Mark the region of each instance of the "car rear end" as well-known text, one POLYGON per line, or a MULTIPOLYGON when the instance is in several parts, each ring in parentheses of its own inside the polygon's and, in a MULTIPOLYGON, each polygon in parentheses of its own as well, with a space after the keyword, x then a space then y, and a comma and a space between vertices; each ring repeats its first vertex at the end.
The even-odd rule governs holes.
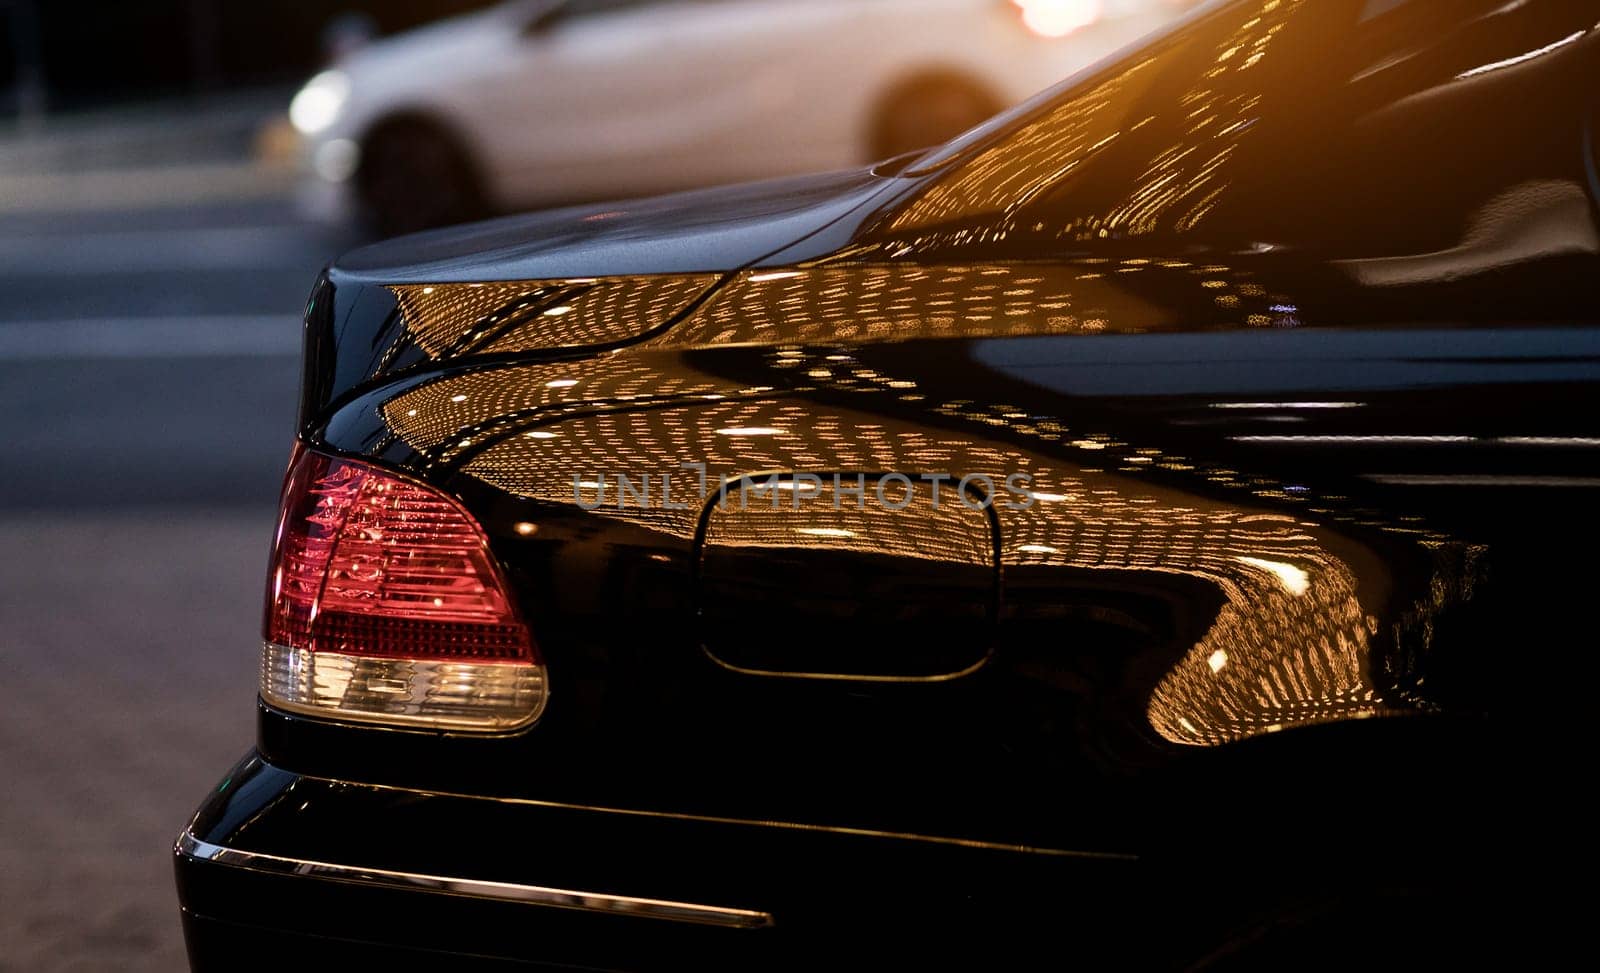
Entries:
MULTIPOLYGON (((1384 868, 1441 861, 1415 833, 1360 814, 1373 795, 1406 793, 1409 814, 1458 806, 1475 722, 1351 720, 1392 711, 1338 685, 1367 678, 1357 661, 1320 657, 1277 710, 1248 693, 1225 706, 1173 683, 1198 671, 1248 681, 1282 646, 1223 626, 1228 650, 1207 647, 1225 597, 1197 576, 1141 569, 1136 552, 1184 545, 1193 517, 1214 520, 1218 562, 1253 591, 1239 603, 1339 629, 1343 602, 1299 598, 1309 577, 1338 580, 1332 536, 1158 490, 1110 540, 1052 510, 1079 495, 1047 482, 1011 497, 1101 552, 1097 567, 1050 565, 1054 544, 1020 538, 974 482, 928 475, 926 449, 949 450, 953 470, 1010 447, 987 420, 939 441, 940 414, 920 405, 990 381, 948 342, 747 345, 708 340, 740 288, 801 279, 797 270, 528 277, 529 265, 597 253, 595 212, 562 216, 561 253, 514 264, 336 265, 311 299, 302 413, 265 586, 258 740, 179 836, 175 864, 192 962, 198 970, 281 965, 287 955, 395 966, 764 969, 890 963, 1054 965, 1064 953, 1090 965, 1182 966, 1242 922, 1302 897, 1319 909, 1384 868), (719 502, 718 487, 760 473, 764 490, 751 504, 719 502), (820 501, 826 492, 885 499, 861 513, 820 501), (1305 866, 1319 855, 1338 855, 1349 868, 1329 877, 1305 866), (630 506, 617 493, 649 483, 654 501, 630 506), (766 449, 785 448, 811 464, 775 466, 766 449)), ((899 181, 864 177, 823 193, 822 209, 898 193, 899 181)), ((1420 579, 1454 577, 1454 567, 1417 563, 1420 579)), ((1102 489, 1095 510, 1121 502, 1102 489)), ((1045 400, 1008 406, 1031 415, 1045 400)))
MULTIPOLYGON (((356 254, 328 271, 308 304, 302 405, 264 588, 258 744, 222 781, 178 839, 175 862, 191 959, 197 970, 270 966, 293 954, 402 966, 522 963, 604 969, 800 967, 864 948, 935 958, 1043 929, 1065 905, 1087 931, 1112 922, 1135 859, 1102 807, 1073 814, 1101 822, 1070 841, 1049 814, 1013 812, 1040 783, 1019 756, 1004 757, 994 730, 972 732, 997 697, 946 677, 986 658, 994 619, 994 554, 987 515, 960 508, 975 555, 947 573, 930 561, 895 561, 908 575, 862 599, 860 550, 823 551, 815 605, 783 618, 784 591, 741 589, 743 520, 711 525, 731 541, 710 559, 693 525, 704 509, 693 470, 676 470, 668 524, 655 527, 574 500, 583 476, 611 473, 564 460, 547 490, 522 491, 484 473, 482 447, 601 447, 608 434, 584 425, 694 415, 735 445, 751 431, 716 416, 776 397, 739 354, 691 366, 695 348, 661 345, 718 297, 732 269, 868 202, 904 191, 904 181, 853 172, 608 210, 574 211, 356 254), (772 676, 782 652, 881 635, 883 658, 857 673, 772 676), (943 630, 961 637, 905 653, 893 647, 943 630), (626 273, 640 259, 667 272, 626 273)), ((803 537, 826 545, 837 531, 820 529, 803 537)))
MULTIPOLYGON (((1513 899, 1558 771, 1548 681, 1571 663, 1524 651, 1582 644, 1584 571, 1549 570, 1592 541, 1595 364, 1593 238, 1591 101, 1570 82, 1592 64, 1593 47, 1567 40, 1544 62, 1508 59, 1497 22, 1444 42, 1453 90, 1515 106, 1473 62, 1568 106, 1537 124, 1501 108, 1493 126, 1448 127, 1461 146, 1525 124, 1538 151, 1483 152, 1468 203, 1543 171, 1568 173, 1558 204, 1576 243, 1533 233, 1527 256, 1483 270, 1426 259, 1365 261, 1370 273, 1410 274, 1404 298, 1300 247, 1244 246, 1209 225, 1175 258, 1157 235, 1061 234, 1045 222, 1062 156, 1111 144, 1066 95, 894 176, 859 172, 531 217, 398 241, 344 257, 319 282, 308 307, 301 409, 266 588, 258 740, 179 836, 175 865, 193 962, 202 969, 281 965, 284 955, 408 965, 523 964, 608 969, 933 965, 1207 968, 1269 943, 1267 968, 1468 958, 1505 929, 1531 930, 1513 899)), ((1139 116, 1118 145, 1168 158, 1169 138, 1212 139, 1172 105, 1119 102, 1182 92, 1242 35, 1317 45, 1325 5, 1220 5, 1141 57, 1169 87, 1088 83, 1106 130, 1139 116)), ((1298 134, 1299 104, 1252 67, 1225 89, 1264 120, 1223 131, 1298 134)), ((1112 157, 1072 187, 1111 191, 1147 168, 1112 157)), ((1546 4, 1526 29, 1544 44, 1572 33, 1570 13, 1546 4)), ((1457 187, 1444 185, 1418 208, 1454 234, 1457 187)))

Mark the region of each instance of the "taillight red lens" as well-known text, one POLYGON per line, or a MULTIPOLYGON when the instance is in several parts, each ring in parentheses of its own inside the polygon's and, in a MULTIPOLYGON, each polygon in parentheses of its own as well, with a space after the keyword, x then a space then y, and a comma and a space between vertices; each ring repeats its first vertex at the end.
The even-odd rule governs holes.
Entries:
POLYGON ((454 499, 432 488, 363 463, 300 450, 288 473, 270 570, 264 629, 263 696, 286 708, 381 722, 422 723, 447 727, 500 729, 528 722, 543 704, 543 669, 478 524, 454 499))
POLYGON ((528 632, 515 613, 477 524, 449 497, 366 465, 305 451, 289 475, 271 571, 265 638, 285 646, 358 655, 444 660, 531 661, 534 656, 528 632))

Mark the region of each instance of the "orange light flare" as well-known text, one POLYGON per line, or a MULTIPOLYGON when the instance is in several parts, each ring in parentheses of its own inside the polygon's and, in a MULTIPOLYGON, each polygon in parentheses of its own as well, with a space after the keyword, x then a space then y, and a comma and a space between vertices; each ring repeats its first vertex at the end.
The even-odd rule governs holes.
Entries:
POLYGON ((1064 37, 1099 20, 1103 12, 1103 0, 1012 0, 1021 9, 1024 23, 1034 33, 1042 37, 1051 38, 1064 37))

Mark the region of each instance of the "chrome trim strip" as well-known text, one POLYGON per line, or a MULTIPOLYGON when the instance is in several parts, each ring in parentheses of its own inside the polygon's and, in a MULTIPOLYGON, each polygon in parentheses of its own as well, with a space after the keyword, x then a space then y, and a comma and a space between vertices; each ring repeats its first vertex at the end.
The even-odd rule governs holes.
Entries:
POLYGON ((709 647, 701 645, 702 653, 721 668, 739 674, 757 677, 842 682, 910 684, 923 684, 948 682, 973 674, 990 662, 995 654, 992 644, 984 655, 967 667, 957 671, 927 675, 840 674, 816 672, 799 672, 758 669, 739 666, 722 660, 709 647))
POLYGON ((760 928, 773 925, 771 913, 655 899, 566 890, 520 884, 449 877, 306 860, 228 848, 198 839, 187 827, 176 841, 175 852, 193 859, 275 873, 352 882, 406 890, 444 893, 559 908, 707 924, 731 928, 760 928))
POLYGON ((533 798, 478 794, 436 789, 405 788, 392 785, 376 784, 297 773, 298 779, 328 786, 386 792, 413 796, 596 813, 626 817, 738 826, 900 841, 1040 856, 1133 862, 1141 860, 1140 854, 1118 851, 1078 850, 1008 843, 965 838, 836 825, 649 810, 542 800, 533 798))
POLYGON ((843 826, 613 807, 551 801, 528 798, 473 794, 444 790, 404 788, 389 785, 365 783, 301 774, 299 779, 327 785, 456 800, 492 802, 502 804, 599 813, 627 817, 741 826, 902 841, 1012 853, 1058 857, 1132 862, 1140 860, 1140 855, 1126 852, 1076 850, 988 841, 984 840, 843 826))

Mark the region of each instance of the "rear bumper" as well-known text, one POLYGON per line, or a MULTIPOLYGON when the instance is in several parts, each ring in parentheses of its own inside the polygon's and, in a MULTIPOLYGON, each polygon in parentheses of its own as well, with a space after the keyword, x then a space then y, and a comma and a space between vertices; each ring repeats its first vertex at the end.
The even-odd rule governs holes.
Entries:
POLYGON ((837 962, 842 950, 877 947, 900 962, 914 958, 993 957, 1030 941, 1072 940, 1075 957, 1128 945, 1116 931, 1135 909, 1134 861, 1110 856, 1046 854, 1017 849, 756 822, 722 821, 378 787, 293 775, 252 755, 235 768, 178 839, 174 863, 193 968, 238 970, 283 946, 360 959, 436 968, 499 968, 507 962, 594 969, 785 969, 837 962))
POLYGON ((357 884, 383 889, 451 894, 482 901, 511 902, 597 913, 688 922, 730 928, 760 928, 773 925, 770 913, 693 903, 553 888, 519 883, 489 881, 317 861, 239 850, 197 839, 187 828, 180 836, 173 850, 180 859, 212 862, 260 872, 357 884))

